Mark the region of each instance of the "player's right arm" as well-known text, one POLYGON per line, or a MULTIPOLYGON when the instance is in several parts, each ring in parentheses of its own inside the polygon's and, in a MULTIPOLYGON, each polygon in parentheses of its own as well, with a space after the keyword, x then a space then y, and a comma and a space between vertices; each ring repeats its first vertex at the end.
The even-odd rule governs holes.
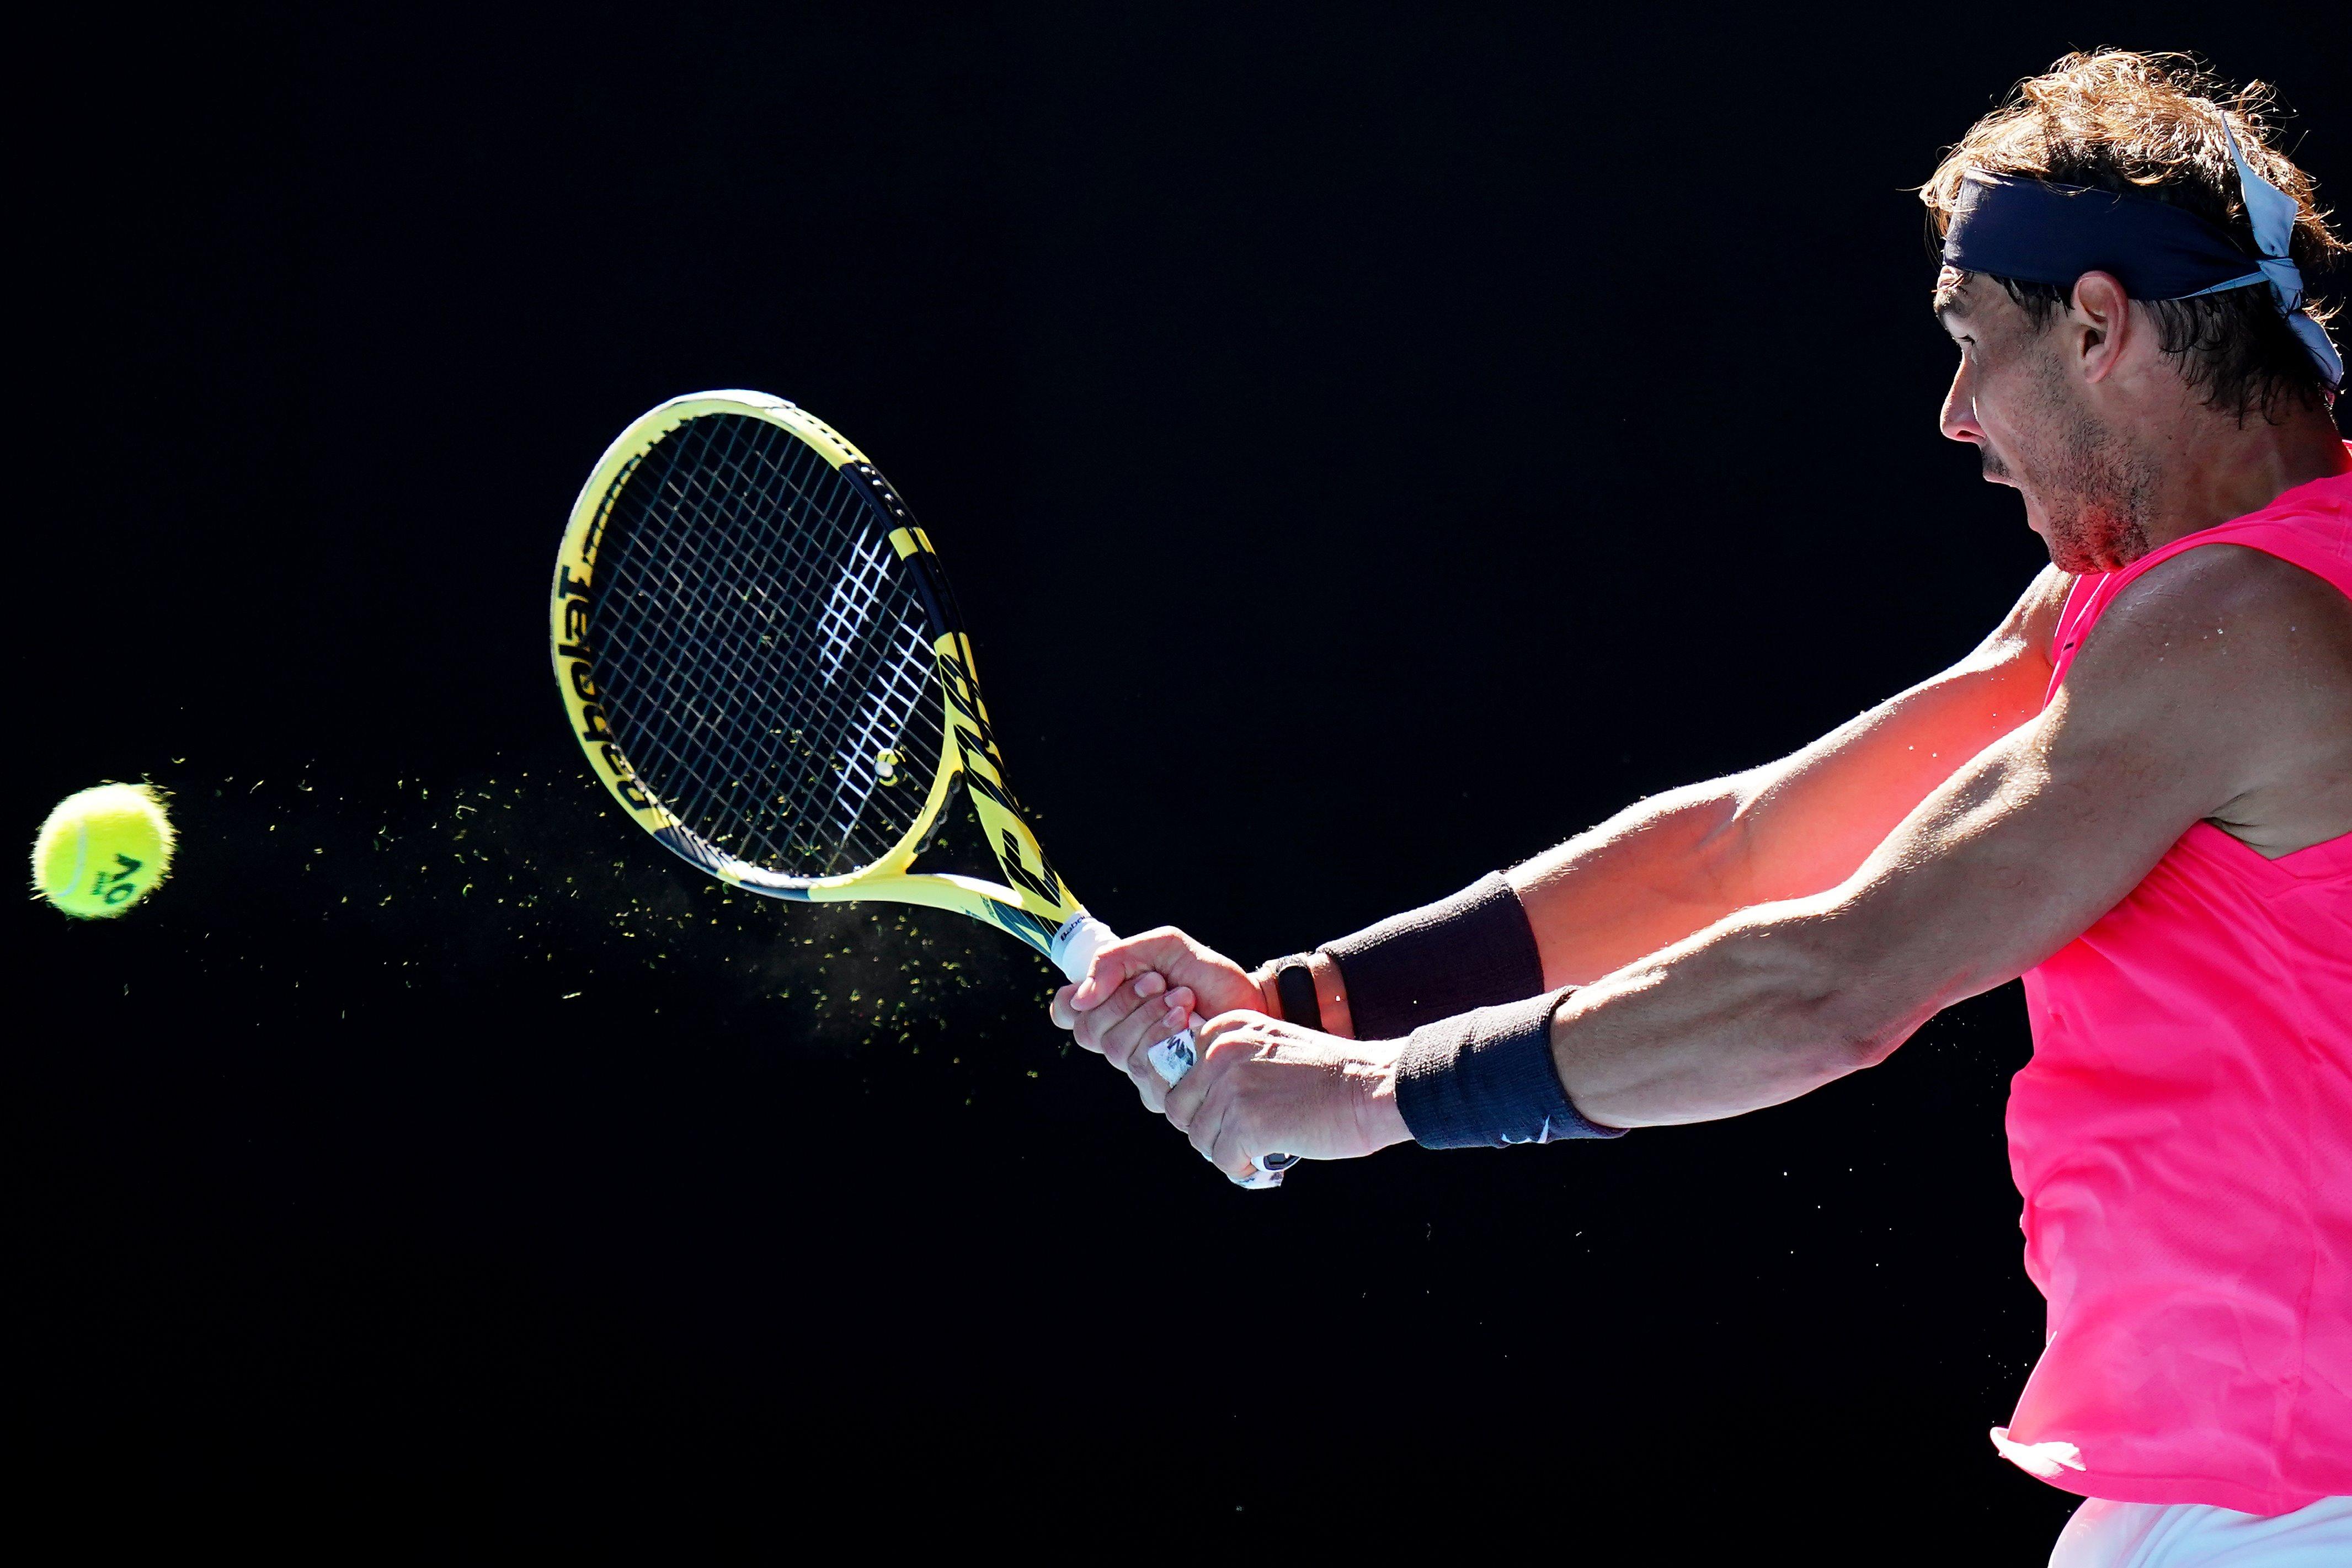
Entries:
POLYGON ((1894 696, 1786 758, 1742 773, 1651 797, 1507 873, 1535 931, 1547 989, 1586 984, 1753 905, 1820 892, 1843 882, 1923 800, 1971 758, 2037 714, 2053 673, 2049 647, 2072 576, 2046 567, 1997 628, 1969 656, 1931 679, 1894 696))
MULTIPOLYGON (((2039 575, 1997 628, 1969 655, 1938 675, 1889 699, 1790 756, 1746 772, 1651 797, 1506 873, 1534 929, 1546 989, 1584 984, 1682 940, 1744 907, 1824 891, 1843 882, 1916 805, 1964 763, 2037 713, 2053 672, 2049 647, 2071 578, 2052 566, 2039 575)), ((1051 1007, 1054 1021, 1127 1070, 1156 1110, 1165 1090, 1143 1059, 1141 1047, 1180 1026, 1187 1007, 1203 1016, 1237 1009, 1276 1010, 1263 989, 1268 981, 1183 934, 1163 928, 1105 947, 1085 982, 1057 991, 1051 1007)), ((1325 1002, 1322 1024, 1328 1033, 1353 1035, 1343 1003, 1325 1002)), ((1309 960, 1325 997, 1343 995, 1318 953, 1309 960)))

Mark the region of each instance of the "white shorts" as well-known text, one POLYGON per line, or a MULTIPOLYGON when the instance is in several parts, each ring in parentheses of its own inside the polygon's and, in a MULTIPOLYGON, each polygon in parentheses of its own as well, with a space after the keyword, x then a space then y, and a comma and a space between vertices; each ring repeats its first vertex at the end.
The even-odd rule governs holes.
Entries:
POLYGON ((2091 1499, 2081 1504, 2062 1531, 2049 1561, 2051 1568, 2344 1568, 2352 1563, 2352 1497, 2334 1497, 2288 1513, 2265 1517, 2209 1505, 2138 1503, 2091 1499))

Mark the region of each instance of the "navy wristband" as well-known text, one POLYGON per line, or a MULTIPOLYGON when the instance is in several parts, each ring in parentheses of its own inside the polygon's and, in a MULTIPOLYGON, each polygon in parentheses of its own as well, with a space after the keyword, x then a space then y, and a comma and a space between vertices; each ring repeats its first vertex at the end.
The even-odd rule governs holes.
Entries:
POLYGON ((1542 964, 1530 921, 1515 891, 1499 873, 1493 873, 1450 898, 1386 920, 1321 947, 1338 965, 1357 1039, 1396 1039, 1422 1026, 1485 1006, 1528 998, 1543 990, 1542 964))
POLYGON ((1559 1081, 1550 1051, 1550 1020, 1568 989, 1526 1000, 1481 1009, 1417 1028, 1405 1039, 1398 1068, 1397 1104, 1408 1129, 1421 1145, 1433 1148, 1495 1147, 1579 1138, 1614 1138, 1626 1130, 1593 1124, 1576 1110, 1559 1081))

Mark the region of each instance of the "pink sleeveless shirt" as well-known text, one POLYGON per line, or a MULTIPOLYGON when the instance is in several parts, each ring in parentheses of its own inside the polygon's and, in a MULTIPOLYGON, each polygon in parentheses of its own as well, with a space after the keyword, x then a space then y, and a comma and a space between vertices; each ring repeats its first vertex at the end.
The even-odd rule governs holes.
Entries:
MULTIPOLYGON (((2352 833, 2272 860, 2207 823, 2196 824, 2109 913, 2023 977, 2035 1048, 2014 1081, 2007 1115, 2012 1173, 2022 1196, 2027 1271, 2048 1300, 2047 1345, 2022 1394, 2007 1440, 2066 1457, 2020 1461, 2069 1491, 2123 1501, 2210 1504, 2269 1515, 2352 1490, 2352 833)), ((2263 510, 2171 542, 2117 572, 2078 578, 2061 616, 2053 696, 2099 616, 2137 576, 2184 551, 2223 542, 2262 550, 2352 593, 2352 472, 2293 488, 2263 510)))

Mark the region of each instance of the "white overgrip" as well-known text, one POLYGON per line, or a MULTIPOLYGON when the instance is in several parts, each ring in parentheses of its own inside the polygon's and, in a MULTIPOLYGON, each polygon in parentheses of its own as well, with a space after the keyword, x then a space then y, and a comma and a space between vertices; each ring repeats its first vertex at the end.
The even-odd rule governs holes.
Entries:
POLYGON ((1049 942, 1049 958, 1074 984, 1086 977, 1095 957, 1104 947, 1118 940, 1115 932, 1103 922, 1082 910, 1062 925, 1049 942))

